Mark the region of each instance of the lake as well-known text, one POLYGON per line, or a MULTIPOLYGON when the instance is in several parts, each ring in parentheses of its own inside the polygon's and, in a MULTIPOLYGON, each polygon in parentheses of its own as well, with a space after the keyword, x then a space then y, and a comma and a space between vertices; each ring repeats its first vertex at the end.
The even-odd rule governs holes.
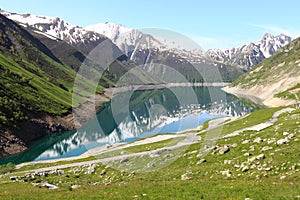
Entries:
POLYGON ((165 134, 178 132, 198 127, 206 121, 215 118, 223 116, 242 116, 254 110, 256 106, 252 104, 242 101, 237 98, 222 91, 220 87, 198 87, 177 87, 129 91, 115 94, 110 102, 105 103, 97 113, 95 117, 84 124, 82 128, 73 131, 69 131, 53 134, 32 143, 29 149, 19 154, 9 157, 0 159, 0 163, 12 162, 17 163, 32 161, 71 157, 80 155, 90 149, 100 146, 121 142, 130 142, 148 136, 155 134, 165 134))

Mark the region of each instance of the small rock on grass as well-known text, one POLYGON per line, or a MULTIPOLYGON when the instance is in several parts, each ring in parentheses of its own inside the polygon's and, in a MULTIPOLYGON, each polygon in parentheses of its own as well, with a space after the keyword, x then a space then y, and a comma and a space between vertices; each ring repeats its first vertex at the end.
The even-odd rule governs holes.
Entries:
POLYGON ((268 151, 268 150, 272 150, 273 148, 269 146, 264 146, 261 150, 261 152, 268 151))
POLYGON ((231 177, 232 175, 231 171, 229 170, 223 170, 225 171, 220 171, 220 173, 224 176, 231 177))
POLYGON ((284 139, 280 139, 275 143, 278 145, 286 144, 289 143, 289 139, 287 138, 282 138, 284 139))
POLYGON ((291 139, 295 137, 295 135, 294 134, 290 134, 286 137, 289 139, 291 139))
POLYGON ((106 170, 104 169, 103 169, 100 174, 102 176, 106 174, 106 170))
POLYGON ((225 145, 219 149, 219 154, 222 155, 230 151, 230 148, 226 145, 225 145))
POLYGON ((256 143, 260 143, 264 141, 259 137, 258 137, 252 142, 256 143))
POLYGON ((125 159, 120 160, 120 163, 124 163, 129 161, 129 159, 127 158, 123 158, 125 159))
POLYGON ((192 179, 188 176, 192 173, 188 171, 189 172, 185 172, 187 173, 181 175, 181 180, 188 180, 192 179))
POLYGON ((206 159, 200 159, 197 163, 198 165, 203 163, 207 162, 206 159))
POLYGON ((245 140, 241 143, 243 144, 247 144, 251 142, 250 140, 245 140))
POLYGON ((265 158, 265 155, 264 154, 260 154, 257 156, 256 157, 257 160, 261 160, 265 158))
POLYGON ((283 132, 283 136, 285 136, 289 134, 288 132, 283 132))
POLYGON ((76 189, 81 187, 81 185, 79 185, 75 184, 77 185, 72 185, 71 187, 72 189, 76 189))
POLYGON ((283 175, 283 176, 280 177, 280 180, 282 180, 286 178, 287 177, 283 175))
POLYGON ((247 166, 245 166, 242 168, 242 172, 245 172, 249 171, 249 167, 247 166))
POLYGON ((234 148, 238 146, 238 144, 236 143, 234 143, 229 146, 234 148))
POLYGON ((233 160, 224 160, 224 164, 230 164, 228 165, 233 164, 233 160))
POLYGON ((252 154, 248 152, 247 152, 243 154, 245 155, 243 156, 250 156, 252 154))

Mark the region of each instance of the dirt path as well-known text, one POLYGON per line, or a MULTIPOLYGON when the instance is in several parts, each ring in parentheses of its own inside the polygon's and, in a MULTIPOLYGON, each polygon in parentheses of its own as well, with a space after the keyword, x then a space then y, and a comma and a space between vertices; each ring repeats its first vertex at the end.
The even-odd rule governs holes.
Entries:
MULTIPOLYGON (((139 153, 126 154, 112 157, 104 158, 88 161, 67 164, 56 166, 42 168, 30 170, 23 171, 17 173, 26 173, 41 172, 50 171, 58 169, 63 169, 72 167, 76 167, 85 165, 89 165, 99 163, 105 163, 113 161, 127 159, 133 157, 148 155, 153 154, 160 154, 161 152, 168 151, 172 151, 181 147, 184 146, 192 144, 202 139, 198 136, 194 134, 190 133, 187 134, 185 134, 186 138, 175 145, 174 146, 166 147, 150 151, 138 152, 139 153)), ((124 148, 125 144, 124 146, 121 146, 124 148)))
POLYGON ((278 121, 278 117, 283 113, 288 112, 290 112, 296 109, 292 108, 286 108, 281 110, 280 110, 274 113, 270 120, 264 123, 262 123, 255 125, 242 129, 238 130, 226 135, 225 135, 220 138, 226 138, 236 136, 245 131, 260 131, 271 126, 276 122, 278 121))

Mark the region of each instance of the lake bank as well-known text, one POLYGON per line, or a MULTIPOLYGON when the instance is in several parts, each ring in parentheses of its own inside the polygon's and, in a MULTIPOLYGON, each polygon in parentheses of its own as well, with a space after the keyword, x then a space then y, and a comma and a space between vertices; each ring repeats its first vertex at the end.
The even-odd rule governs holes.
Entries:
MULTIPOLYGON (((43 112, 34 112, 30 113, 30 119, 20 122, 17 127, 15 127, 10 130, 4 131, 1 138, 0 150, 0 158, 3 157, 16 154, 24 151, 28 148, 31 143, 44 137, 48 135, 54 134, 58 132, 73 130, 83 125, 79 123, 75 123, 73 110, 71 108, 70 111, 62 116, 57 116, 53 115, 43 112)), ((111 99, 112 93, 112 89, 105 89, 103 94, 97 94, 93 100, 92 97, 87 99, 86 103, 81 104, 79 107, 84 108, 90 107, 92 105, 96 105, 96 109, 99 109, 103 103, 107 102, 111 99)), ((95 114, 95 112, 85 116, 85 120, 91 119, 95 114)))
MULTIPOLYGON (((228 93, 232 94, 240 98, 244 98, 254 102, 255 103, 266 106, 267 107, 275 107, 292 105, 296 103, 296 100, 282 99, 274 96, 279 93, 281 92, 279 91, 273 91, 272 88, 278 88, 271 86, 267 87, 257 86, 247 89, 238 87, 239 86, 232 87, 226 86, 221 89, 228 93)), ((281 90, 284 91, 284 89, 281 90)))

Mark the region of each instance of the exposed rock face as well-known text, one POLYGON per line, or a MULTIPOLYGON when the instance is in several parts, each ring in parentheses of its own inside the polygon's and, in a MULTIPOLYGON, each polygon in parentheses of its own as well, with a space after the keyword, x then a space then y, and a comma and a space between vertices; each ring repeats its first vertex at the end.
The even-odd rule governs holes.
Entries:
POLYGON ((275 143, 278 145, 286 144, 290 142, 288 138, 286 137, 287 138, 280 139, 275 143))
POLYGON ((0 135, 0 157, 3 157, 14 153, 23 151, 27 149, 26 144, 18 138, 16 136, 12 135, 7 132, 2 132, 0 135))
POLYGON ((31 113, 31 119, 27 121, 23 121, 19 123, 16 127, 6 131, 0 131, 0 157, 1 157, 21 152, 27 149, 29 143, 42 137, 53 133, 58 132, 75 129, 72 114, 62 117, 56 116, 52 116, 46 113, 31 113))
POLYGON ((201 164, 207 162, 206 159, 202 158, 204 159, 200 159, 197 163, 197 164, 201 164))

